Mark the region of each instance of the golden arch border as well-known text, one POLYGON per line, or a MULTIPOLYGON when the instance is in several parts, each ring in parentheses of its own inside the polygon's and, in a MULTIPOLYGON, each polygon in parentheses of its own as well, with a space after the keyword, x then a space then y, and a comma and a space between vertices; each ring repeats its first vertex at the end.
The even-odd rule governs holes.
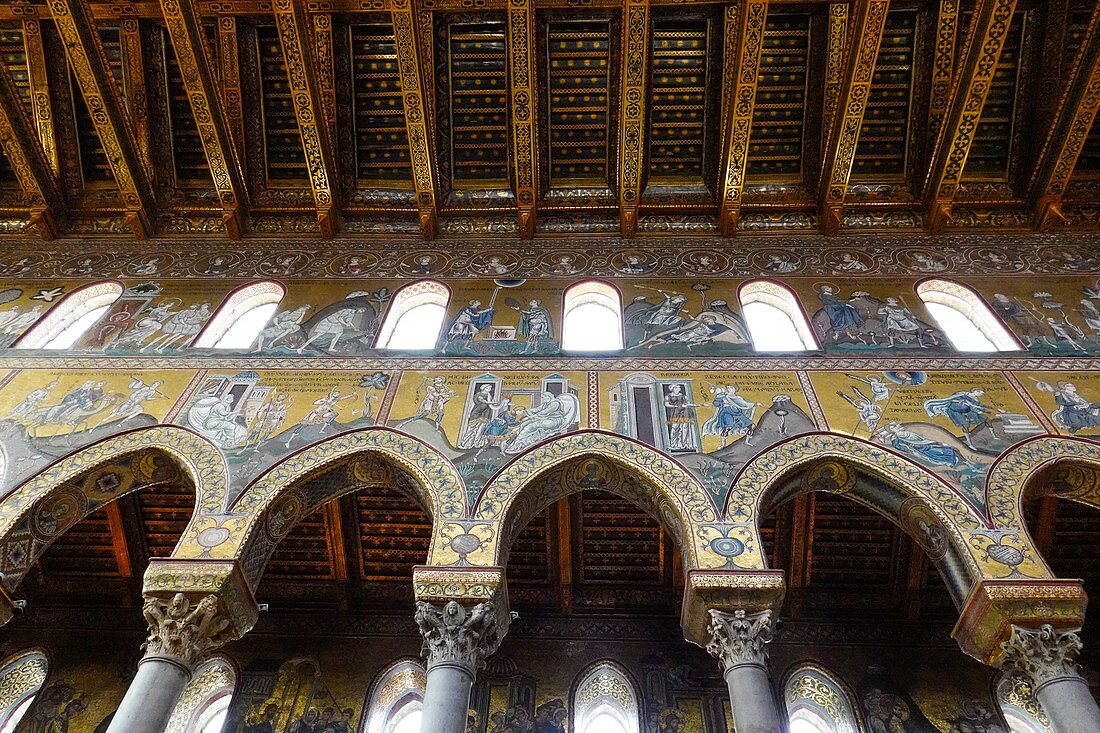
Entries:
POLYGON ((725 507, 727 517, 736 511, 738 519, 757 528, 763 502, 779 483, 796 472, 822 462, 835 461, 853 466, 888 483, 907 497, 915 497, 939 519, 973 579, 1003 579, 1010 576, 1031 579, 1051 578, 1052 574, 1022 525, 997 527, 941 479, 926 469, 881 446, 849 436, 827 433, 812 433, 797 436, 773 446, 750 461, 734 479, 725 507), (1007 555, 1017 562, 1006 564, 997 559, 1007 555), (995 544, 1010 549, 989 551, 995 544))
MULTIPOLYGON (((987 492, 990 514, 996 526, 1004 528, 1020 527, 1026 528, 1023 516, 1023 500, 1033 481, 1040 471, 1050 466, 1064 462, 1080 462, 1086 464, 1095 471, 1100 471, 1100 443, 1084 438, 1056 436, 1039 436, 1017 444, 1000 456, 991 469, 987 483, 987 492)), ((1086 503, 1100 508, 1100 502, 1086 501, 1086 503)), ((1100 490, 1099 485, 1092 487, 1094 493, 1100 490)))

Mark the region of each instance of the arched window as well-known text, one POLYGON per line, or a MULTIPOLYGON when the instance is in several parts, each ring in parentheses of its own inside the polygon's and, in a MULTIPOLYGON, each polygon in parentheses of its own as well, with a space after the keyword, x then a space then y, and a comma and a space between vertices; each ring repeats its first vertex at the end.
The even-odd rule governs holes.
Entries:
POLYGON ((124 288, 118 282, 99 282, 73 291, 56 305, 36 324, 14 343, 16 348, 31 349, 67 349, 77 342, 108 310, 113 303, 122 295, 124 288))
POLYGON ((199 334, 193 345, 197 348, 232 349, 246 349, 252 346, 259 334, 276 311, 285 293, 285 289, 278 283, 268 281, 251 284, 240 288, 229 295, 199 334))
POLYGON ((573 730, 577 733, 639 733, 639 714, 638 695, 633 684, 621 668, 611 662, 601 662, 588 669, 580 678, 573 691, 573 730))
POLYGON ((968 352, 1018 351, 1022 348, 1013 336, 1007 331, 977 294, 965 286, 950 281, 934 279, 924 281, 918 285, 917 292, 929 312, 957 350, 968 352))
POLYGON ((1032 683, 1025 678, 1017 675, 1003 675, 996 685, 996 698, 1012 733, 1053 733, 1049 721, 1034 695, 1032 683))
POLYGON ((47 677, 48 663, 44 654, 39 651, 29 651, 12 657, 0 667, 0 733, 12 733, 33 702, 47 677))
POLYGON ((224 658, 214 657, 198 667, 178 701, 164 733, 221 733, 225 723, 236 682, 236 672, 231 663, 224 658))
POLYGON ((593 281, 588 281, 571 286, 566 292, 564 298, 562 337, 562 349, 572 351, 594 352, 622 350, 623 346, 622 312, 620 295, 616 289, 604 283, 593 281))
POLYGON ((750 334, 754 350, 765 352, 793 352, 819 349, 818 345, 794 294, 784 286, 765 280, 747 282, 739 289, 739 298, 742 308, 742 314, 750 334))
POLYGON ((401 288, 393 297, 376 343, 377 348, 414 350, 431 349, 435 347, 445 316, 450 294, 446 286, 434 281, 420 281, 401 288))
POLYGON ((784 697, 788 716, 790 733, 858 733, 858 723, 847 691, 828 671, 816 665, 804 665, 789 675, 784 686, 784 697))
POLYGON ((372 687, 368 703, 368 711, 361 728, 362 733, 420 733, 424 691, 426 683, 425 671, 419 660, 405 659, 393 663, 380 674, 372 687))

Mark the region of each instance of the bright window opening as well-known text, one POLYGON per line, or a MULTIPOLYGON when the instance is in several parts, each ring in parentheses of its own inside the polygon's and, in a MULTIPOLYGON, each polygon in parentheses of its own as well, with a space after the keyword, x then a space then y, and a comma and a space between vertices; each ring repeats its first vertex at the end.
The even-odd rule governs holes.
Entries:
POLYGON ((926 280, 917 287, 918 294, 940 328, 958 351, 983 353, 1020 350, 1021 346, 997 319, 977 294, 965 286, 946 280, 926 280))
POLYGON ((273 282, 259 282, 241 288, 229 295, 195 340, 194 346, 198 348, 231 349, 249 349, 278 308, 285 292, 283 286, 273 282))
POLYGON ((796 352, 818 349, 817 343, 793 293, 782 285, 769 281, 760 280, 743 284, 739 293, 743 316, 752 341, 754 350, 762 352, 796 352))
POLYGON ((420 660, 404 659, 394 663, 381 674, 374 684, 369 700, 368 712, 364 717, 358 730, 362 733, 421 733, 423 695, 426 685, 426 675, 420 660))
POLYGON ((393 297, 377 341, 377 347, 398 350, 426 350, 435 348, 444 319, 449 299, 449 290, 441 284, 433 281, 420 281, 401 289, 393 297))
POLYGON ((634 685, 619 666, 612 662, 601 662, 588 669, 580 679, 573 692, 573 726, 569 729, 582 733, 640 733, 640 720, 638 698, 634 685))
POLYGON ((20 721, 29 709, 33 703, 36 695, 30 695, 17 705, 8 715, 2 727, 0 727, 0 733, 13 733, 20 721))
POLYGON ((419 701, 411 701, 395 712, 386 729, 386 733, 421 733, 422 707, 419 701))
POLYGON ((827 722, 819 716, 805 709, 801 709, 791 716, 789 729, 790 733, 834 733, 835 727, 827 722))
POLYGON ((230 695, 224 695, 215 703, 210 706, 204 714, 196 729, 196 733, 221 733, 228 714, 231 697, 230 695))
POLYGON ((599 714, 590 721, 586 727, 584 733, 626 733, 626 729, 621 721, 614 715, 609 712, 605 712, 599 714))
POLYGON ((221 733, 226 721, 236 682, 236 671, 228 660, 222 657, 214 657, 201 664, 196 670, 177 702, 164 733, 221 733))
POLYGON ((14 346, 25 349, 69 349, 101 319, 123 292, 123 287, 113 281, 91 285, 72 292, 49 311, 43 318, 21 336, 14 346))
POLYGON ((562 338, 562 348, 567 351, 600 352, 621 350, 623 346, 622 312, 619 294, 614 288, 599 282, 585 282, 572 287, 565 293, 562 338))
POLYGON ((788 717, 790 733, 858 733, 859 727, 847 688, 822 667, 808 663, 788 677, 784 687, 784 696, 788 717))

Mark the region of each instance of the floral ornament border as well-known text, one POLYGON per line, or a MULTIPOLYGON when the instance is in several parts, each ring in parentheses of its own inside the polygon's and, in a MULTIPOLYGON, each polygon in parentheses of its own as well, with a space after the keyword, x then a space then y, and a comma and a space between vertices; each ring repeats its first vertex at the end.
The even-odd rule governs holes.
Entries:
MULTIPOLYGON (((995 526, 1002 529, 1027 528, 1023 518, 1022 503, 1024 496, 1033 480, 1042 469, 1059 462, 1076 461, 1089 464, 1093 469, 1100 469, 1100 443, 1086 439, 1067 437, 1039 436, 1013 446, 994 462, 987 479, 987 493, 989 512, 995 526)), ((1072 500, 1078 497, 1066 496, 1072 500)))

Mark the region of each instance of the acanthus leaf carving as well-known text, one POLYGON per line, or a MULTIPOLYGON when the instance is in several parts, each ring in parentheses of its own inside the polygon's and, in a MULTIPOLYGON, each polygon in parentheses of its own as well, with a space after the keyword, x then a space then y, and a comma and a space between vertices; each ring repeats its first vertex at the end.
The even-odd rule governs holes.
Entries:
POLYGON ((1029 678, 1034 684, 1036 689, 1060 679, 1080 677, 1076 662, 1077 656, 1083 647, 1078 629, 1058 630, 1047 623, 1034 630, 1013 624, 1008 639, 1000 644, 1004 654, 1000 663, 1001 668, 1007 672, 1017 672, 1029 678))
POLYGON ((483 666, 486 658, 496 651, 501 639, 497 623, 497 615, 494 602, 488 601, 478 604, 469 609, 456 601, 450 601, 441 608, 426 601, 419 601, 416 606, 415 619, 423 638, 423 654, 427 660, 428 669, 440 664, 457 664, 467 669, 472 676, 483 666))
POLYGON ((191 671, 209 654, 237 637, 237 633, 217 596, 212 594, 204 596, 196 602, 183 593, 177 593, 169 599, 154 596, 145 598, 143 611, 150 633, 143 647, 144 659, 166 659, 191 671))
POLYGON ((772 641, 774 634, 774 624, 770 610, 750 614, 743 610, 737 610, 732 614, 710 608, 711 621, 709 627, 711 638, 706 650, 719 661, 724 671, 739 665, 752 664, 766 666, 768 658, 766 644, 772 641))

